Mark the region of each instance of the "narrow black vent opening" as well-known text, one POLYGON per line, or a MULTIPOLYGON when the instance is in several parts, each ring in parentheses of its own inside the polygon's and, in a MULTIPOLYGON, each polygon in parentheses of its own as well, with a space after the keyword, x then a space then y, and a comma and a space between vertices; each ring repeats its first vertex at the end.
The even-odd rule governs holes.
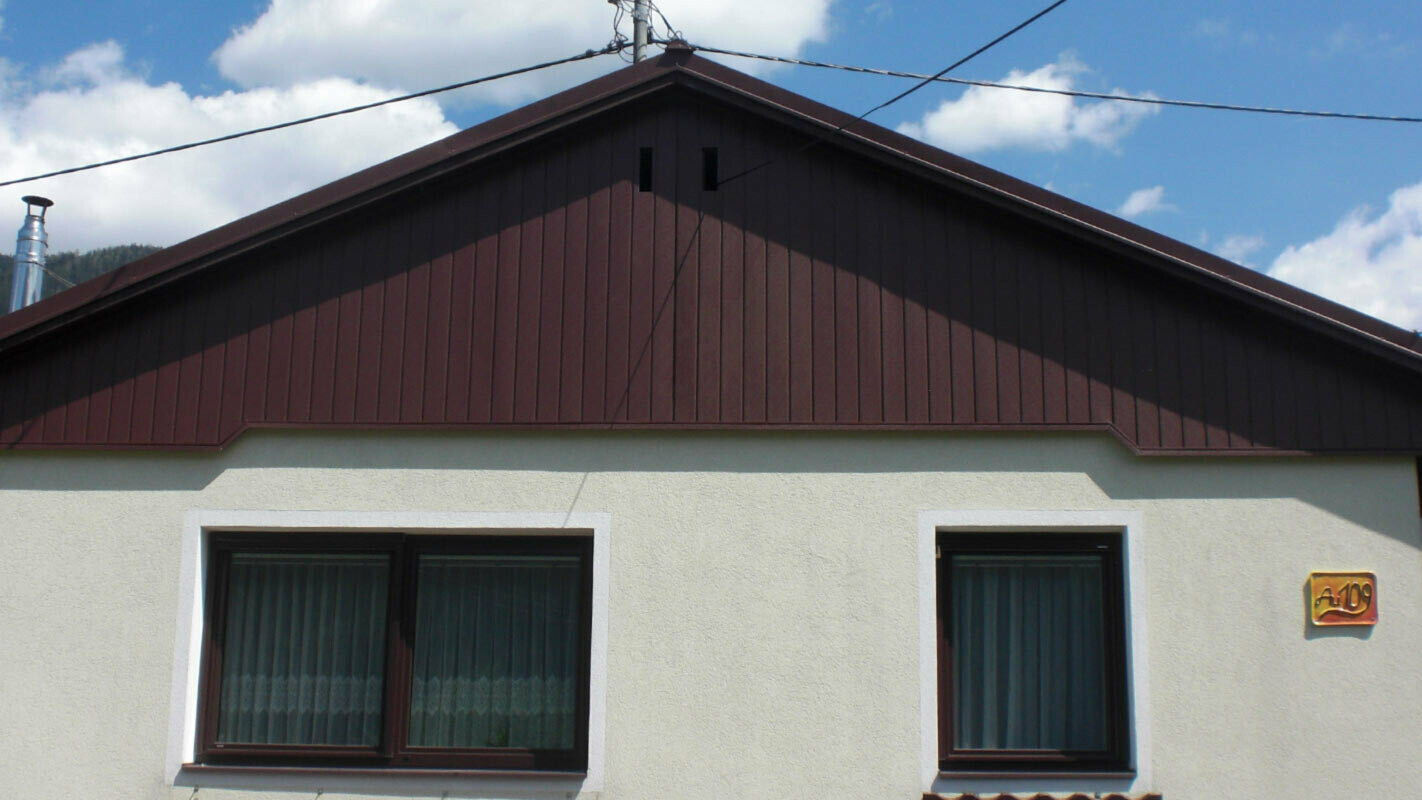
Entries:
POLYGON ((652 172, 653 168, 653 148, 649 147, 641 147, 639 150, 639 191, 644 192, 651 191, 653 178, 652 172))
POLYGON ((718 148, 714 147, 702 148, 703 162, 702 166, 703 190, 708 191, 714 191, 718 189, 719 181, 718 148))

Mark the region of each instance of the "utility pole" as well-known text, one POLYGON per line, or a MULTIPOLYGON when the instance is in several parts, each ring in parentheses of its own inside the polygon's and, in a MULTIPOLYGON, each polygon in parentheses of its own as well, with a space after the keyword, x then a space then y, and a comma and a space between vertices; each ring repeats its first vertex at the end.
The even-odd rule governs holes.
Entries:
POLYGON ((634 0, 633 11, 634 34, 633 39, 633 63, 643 60, 648 42, 649 20, 649 11, 648 0, 634 0))

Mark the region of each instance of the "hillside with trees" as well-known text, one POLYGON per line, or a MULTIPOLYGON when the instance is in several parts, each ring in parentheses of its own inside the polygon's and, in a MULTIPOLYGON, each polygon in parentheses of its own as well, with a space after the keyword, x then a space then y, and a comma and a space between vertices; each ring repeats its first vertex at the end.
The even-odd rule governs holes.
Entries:
MULTIPOLYGON (((162 249, 154 245, 128 244, 100 248, 82 253, 75 251, 52 253, 47 256, 46 268, 52 273, 45 276, 43 296, 48 297, 68 287, 56 275, 71 284, 77 284, 98 276, 162 249)), ((0 289, 4 294, 4 300, 0 307, 0 314, 8 312, 13 273, 13 254, 2 254, 0 258, 0 289)))

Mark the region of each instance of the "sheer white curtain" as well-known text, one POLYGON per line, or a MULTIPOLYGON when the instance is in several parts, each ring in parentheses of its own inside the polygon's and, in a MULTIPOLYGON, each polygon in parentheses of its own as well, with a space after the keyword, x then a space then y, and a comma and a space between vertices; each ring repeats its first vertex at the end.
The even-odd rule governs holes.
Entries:
POLYGON ((228 592, 217 741, 224 743, 279 744, 377 745, 381 736, 389 557, 381 554, 281 554, 233 553, 228 576, 228 592))
POLYGON ((1102 557, 1090 554, 955 554, 951 562, 951 638, 954 686, 953 728, 955 749, 1068 750, 1101 750, 1107 747, 1107 727, 1102 557))
POLYGON ((579 665, 581 565, 577 556, 423 555, 419 560, 409 742, 411 746, 565 749, 575 747, 579 665))

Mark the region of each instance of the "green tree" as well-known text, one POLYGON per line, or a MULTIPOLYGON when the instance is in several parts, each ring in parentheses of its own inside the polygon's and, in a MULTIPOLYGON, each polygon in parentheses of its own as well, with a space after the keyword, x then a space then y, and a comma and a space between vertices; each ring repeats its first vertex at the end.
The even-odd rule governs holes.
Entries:
MULTIPOLYGON (((48 254, 46 267, 52 274, 46 274, 42 296, 48 297, 68 288, 67 284, 79 284, 158 251, 161 247, 141 244, 126 244, 99 248, 82 253, 71 251, 48 254)), ((4 305, 0 307, 0 313, 7 313, 13 277, 13 255, 3 253, 0 257, 0 289, 4 294, 4 305)))

